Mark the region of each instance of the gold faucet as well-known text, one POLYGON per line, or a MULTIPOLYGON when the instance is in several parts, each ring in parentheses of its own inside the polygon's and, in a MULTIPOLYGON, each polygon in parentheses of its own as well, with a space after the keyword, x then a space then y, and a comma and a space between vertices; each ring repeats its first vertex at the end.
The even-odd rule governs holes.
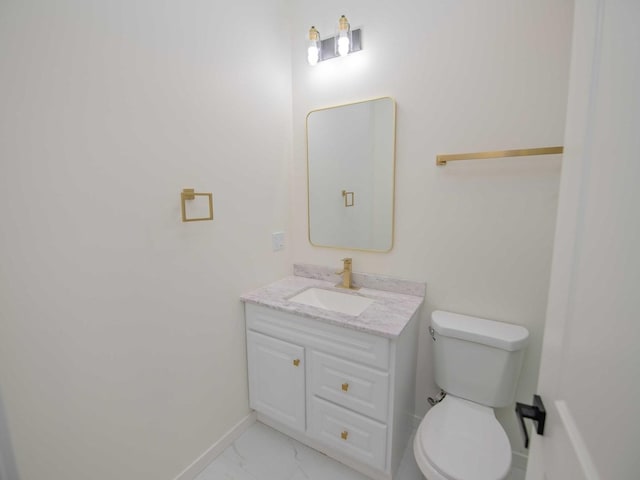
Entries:
POLYGON ((337 284, 336 286, 349 289, 359 289, 353 286, 352 281, 352 258, 344 258, 342 260, 344 264, 342 271, 336 273, 340 275, 343 275, 343 279, 341 283, 337 284))

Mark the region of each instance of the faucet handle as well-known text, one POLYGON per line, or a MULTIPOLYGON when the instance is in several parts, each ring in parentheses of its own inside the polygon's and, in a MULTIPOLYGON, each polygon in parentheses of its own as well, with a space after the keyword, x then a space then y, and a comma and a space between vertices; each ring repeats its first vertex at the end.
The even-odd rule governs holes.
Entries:
POLYGON ((351 270, 352 260, 352 258, 347 257, 340 260, 344 262, 343 269, 343 270, 335 273, 339 275, 346 273, 344 272, 346 272, 351 270))

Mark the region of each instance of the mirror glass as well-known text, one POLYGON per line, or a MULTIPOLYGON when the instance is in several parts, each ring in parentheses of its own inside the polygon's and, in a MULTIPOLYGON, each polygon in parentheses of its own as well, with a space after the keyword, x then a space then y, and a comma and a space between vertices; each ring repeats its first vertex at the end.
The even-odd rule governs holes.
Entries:
POLYGON ((393 243, 395 146, 395 101, 390 97, 377 99, 311 111, 307 117, 308 204, 309 238, 312 245, 319 246, 384 252, 391 250, 393 243))

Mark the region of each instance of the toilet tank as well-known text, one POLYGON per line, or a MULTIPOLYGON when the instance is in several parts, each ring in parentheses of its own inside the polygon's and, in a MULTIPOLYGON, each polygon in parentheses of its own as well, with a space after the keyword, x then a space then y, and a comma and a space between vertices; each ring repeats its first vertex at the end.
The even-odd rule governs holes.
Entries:
POLYGON ((514 402, 518 379, 523 361, 524 350, 528 342, 529 333, 527 329, 521 326, 443 311, 433 311, 432 316, 432 332, 436 383, 447 393, 490 407, 502 407, 510 405, 514 402))

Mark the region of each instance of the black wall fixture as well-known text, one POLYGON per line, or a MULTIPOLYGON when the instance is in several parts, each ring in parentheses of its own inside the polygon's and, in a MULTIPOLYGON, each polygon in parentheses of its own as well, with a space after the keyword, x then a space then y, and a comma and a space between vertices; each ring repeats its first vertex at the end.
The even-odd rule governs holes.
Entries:
POLYGON ((524 422, 524 418, 532 419, 536 424, 536 433, 543 436, 546 417, 546 411, 543 403, 539 395, 533 395, 533 405, 528 405, 517 402, 516 405, 515 410, 518 417, 521 428, 525 438, 525 448, 529 448, 529 436, 524 422))

